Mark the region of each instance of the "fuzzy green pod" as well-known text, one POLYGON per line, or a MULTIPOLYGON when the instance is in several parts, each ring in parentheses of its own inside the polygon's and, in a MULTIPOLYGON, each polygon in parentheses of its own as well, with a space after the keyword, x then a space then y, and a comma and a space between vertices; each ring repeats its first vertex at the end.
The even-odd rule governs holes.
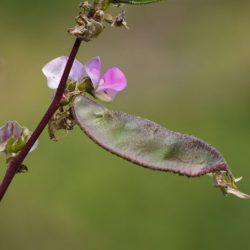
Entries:
POLYGON ((73 104, 73 115, 75 120, 83 131, 94 141, 102 147, 112 153, 141 166, 155 170, 167 171, 189 176, 198 176, 217 171, 223 171, 230 172, 227 164, 222 156, 215 148, 203 141, 195 137, 174 132, 164 128, 152 121, 124 113, 109 110, 86 96, 80 95, 75 97, 73 104))
POLYGON ((161 1, 162 0, 118 0, 119 3, 129 4, 136 5, 140 5, 153 3, 161 1))
POLYGON ((138 5, 142 5, 146 4, 155 3, 163 0, 95 0, 94 2, 94 6, 96 6, 96 8, 99 8, 103 10, 106 10, 110 4, 119 4, 117 5, 123 4, 138 5))

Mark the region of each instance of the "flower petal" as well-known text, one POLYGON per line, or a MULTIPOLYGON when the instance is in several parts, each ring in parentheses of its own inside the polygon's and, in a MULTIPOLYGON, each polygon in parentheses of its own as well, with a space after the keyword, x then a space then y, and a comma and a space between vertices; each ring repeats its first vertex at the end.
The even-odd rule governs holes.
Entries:
POLYGON ((88 61, 85 65, 85 69, 87 74, 91 80, 94 88, 97 88, 98 84, 100 80, 101 74, 101 62, 100 57, 96 57, 88 61))
MULTIPOLYGON (((64 70, 67 62, 68 58, 67 56, 63 56, 56 58, 51 61, 43 67, 42 71, 45 76, 47 77, 48 83, 48 87, 52 89, 57 89, 58 86, 64 70)), ((75 60, 69 75, 69 79, 75 81, 79 84, 80 80, 87 76, 83 65, 77 60, 75 60)))
POLYGON ((96 91, 99 91, 105 89, 111 89, 117 91, 121 91, 125 89, 127 85, 127 80, 124 74, 120 69, 116 67, 111 67, 113 68, 109 68, 103 76, 100 83, 97 88, 96 91))
POLYGON ((95 97, 102 101, 107 102, 109 102, 113 100, 118 92, 118 91, 111 89, 102 89, 104 90, 97 91, 94 93, 95 97))

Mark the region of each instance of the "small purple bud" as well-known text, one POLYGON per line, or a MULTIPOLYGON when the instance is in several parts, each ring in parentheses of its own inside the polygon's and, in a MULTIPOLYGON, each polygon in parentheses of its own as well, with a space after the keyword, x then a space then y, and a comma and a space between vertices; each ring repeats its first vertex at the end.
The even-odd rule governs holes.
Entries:
MULTIPOLYGON (((24 145, 25 145, 32 133, 25 127, 23 127, 18 123, 15 121, 8 121, 4 126, 0 127, 0 152, 4 152, 8 154, 16 153, 17 152, 21 150, 24 145)), ((38 145, 38 140, 33 146, 30 151, 30 152, 34 150, 38 145)))
POLYGON ((0 153, 2 150, 2 145, 6 144, 8 140, 12 137, 16 138, 14 139, 19 139, 21 137, 23 130, 23 129, 18 123, 14 121, 9 121, 11 122, 7 122, 4 126, 0 128, 0 153))

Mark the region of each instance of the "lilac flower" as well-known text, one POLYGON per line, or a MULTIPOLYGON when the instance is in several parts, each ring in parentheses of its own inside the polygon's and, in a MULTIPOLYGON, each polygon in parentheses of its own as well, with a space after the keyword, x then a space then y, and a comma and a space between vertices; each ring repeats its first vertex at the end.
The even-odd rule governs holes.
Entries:
MULTIPOLYGON (((83 66, 79 61, 75 60, 69 76, 69 81, 76 81, 77 86, 86 79, 90 79, 92 88, 91 93, 97 98, 104 101, 112 101, 117 93, 125 89, 127 85, 127 80, 124 74, 120 69, 116 67, 112 67, 107 70, 101 78, 101 61, 99 57, 95 57, 89 61, 83 66)), ((67 61, 67 57, 63 56, 55 59, 51 61, 43 67, 42 71, 47 78, 48 86, 53 89, 57 88, 65 66, 67 61)))

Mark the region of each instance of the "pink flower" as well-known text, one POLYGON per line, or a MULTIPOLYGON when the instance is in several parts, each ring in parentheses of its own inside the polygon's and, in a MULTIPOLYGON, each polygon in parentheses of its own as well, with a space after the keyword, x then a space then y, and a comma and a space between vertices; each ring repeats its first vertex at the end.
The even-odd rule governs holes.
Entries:
MULTIPOLYGON (((101 78, 101 61, 99 57, 95 57, 89 61, 83 66, 79 61, 75 60, 69 76, 69 80, 77 81, 76 82, 78 86, 82 82, 87 78, 91 79, 91 84, 93 89, 92 94, 97 98, 103 101, 112 101, 117 93, 125 89, 127 85, 127 80, 124 74, 120 69, 116 67, 112 67, 107 70, 101 78)), ((47 78, 48 86, 53 89, 57 88, 65 66, 68 58, 64 56, 55 59, 51 61, 43 67, 42 71, 47 78)))
POLYGON ((87 74, 91 80, 93 88, 94 88, 94 95, 101 100, 105 101, 109 101, 113 100, 117 93, 125 89, 127 85, 127 80, 124 74, 120 69, 116 67, 112 67, 107 70, 101 78, 101 61, 99 57, 97 57, 90 60, 90 61, 86 63, 85 68, 87 74))

